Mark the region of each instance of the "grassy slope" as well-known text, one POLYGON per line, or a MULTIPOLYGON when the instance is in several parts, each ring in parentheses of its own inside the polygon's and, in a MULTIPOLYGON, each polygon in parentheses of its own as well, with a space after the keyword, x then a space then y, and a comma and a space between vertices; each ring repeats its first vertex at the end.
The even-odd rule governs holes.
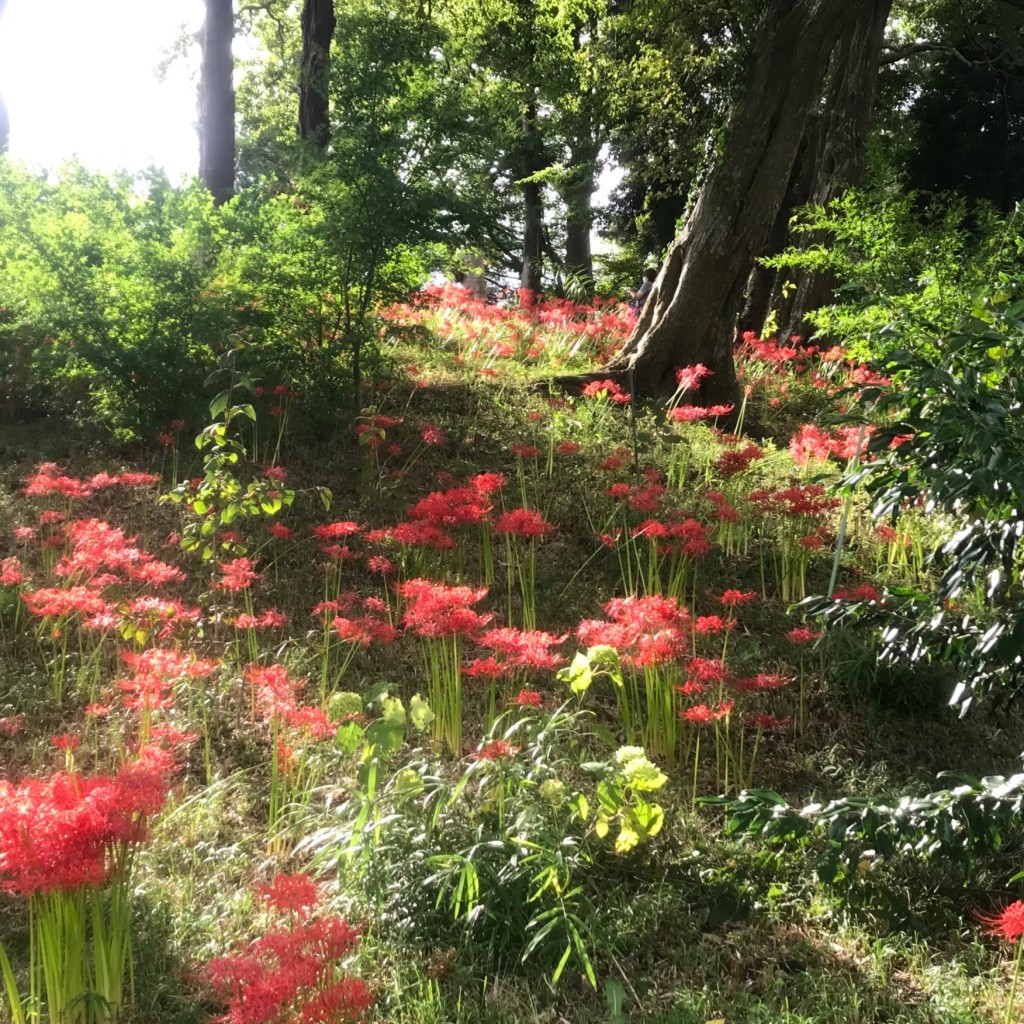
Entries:
MULTIPOLYGON (((693 812, 681 767, 662 796, 668 819, 662 834, 632 857, 602 859, 591 895, 599 989, 595 994, 574 971, 553 991, 541 967, 487 967, 460 940, 460 926, 415 941, 373 920, 362 950, 362 970, 377 986, 380 1018, 395 1022, 652 1021, 968 1022, 995 1019, 1008 989, 1006 951, 979 942, 968 909, 1004 901, 999 889, 1016 868, 1006 856, 984 868, 967 889, 955 869, 904 862, 877 865, 842 895, 816 884, 808 851, 775 858, 723 838, 715 813, 693 812)), ((583 403, 555 410, 506 376, 471 380, 434 348, 394 350, 398 365, 416 362, 418 377, 444 376, 446 387, 409 387, 399 376, 377 409, 406 419, 387 436, 405 449, 380 472, 364 473, 366 451, 350 437, 303 441, 300 427, 284 442, 282 459, 301 498, 283 520, 300 531, 326 519, 354 519, 377 527, 399 521, 408 503, 448 480, 490 470, 509 474, 508 501, 516 494, 516 443, 538 444, 543 456, 526 460, 528 497, 560 530, 542 545, 538 571, 538 623, 552 632, 566 632, 623 589, 617 557, 593 537, 619 514, 603 491, 613 480, 632 481, 630 471, 597 472, 594 465, 631 441, 626 409, 583 403), (336 501, 328 518, 304 490, 319 483, 332 487, 336 501), (447 439, 441 448, 418 444, 418 425, 436 423, 447 439), (577 441, 582 452, 546 460, 549 439, 577 441)), ((212 708, 215 784, 204 786, 202 759, 193 747, 174 806, 157 827, 139 877, 137 1007, 131 1019, 148 1024, 192 1024, 209 1012, 182 977, 252 926, 253 909, 247 887, 279 868, 264 836, 267 739, 236 714, 238 697, 227 682, 212 708)), ((807 660, 807 726, 765 737, 755 784, 808 800, 853 790, 891 793, 952 766, 981 773, 1006 769, 1020 748, 1020 730, 951 718, 930 678, 884 674, 863 642, 847 636, 807 660)), ((24 712, 27 726, 17 737, 0 736, 0 754, 10 776, 56 767, 50 734, 82 728, 86 684, 73 684, 60 708, 48 699, 45 649, 5 631, 0 668, 0 715, 24 712)), ((0 504, 2 536, 34 515, 16 488, 36 463, 53 459, 78 476, 121 462, 152 470, 159 454, 109 451, 75 435, 29 427, 4 429, 6 462, 0 504)), ((291 627, 267 642, 299 669, 316 671, 307 609, 319 596, 314 545, 306 539, 287 549, 258 590, 258 605, 287 609, 291 627)), ((702 491, 717 483, 710 468, 719 444, 698 426, 674 437, 656 415, 640 410, 640 464, 660 468, 687 451, 688 476, 665 500, 693 516, 709 517, 702 491)), ((737 617, 732 656, 744 671, 796 669, 781 633, 798 622, 769 581, 766 595, 737 617)), ((179 526, 178 511, 139 495, 92 498, 75 513, 110 518, 164 559, 175 555, 160 542, 179 526)), ((761 592, 763 565, 756 542, 746 549, 703 556, 693 606, 700 615, 720 611, 712 596, 729 588, 761 592)), ((403 695, 424 689, 415 646, 404 642, 356 657, 343 683, 347 689, 367 690, 384 678, 403 695)), ((878 566, 878 545, 861 517, 844 565, 845 580, 905 578, 906 569, 878 566)), ((787 455, 767 444, 768 457, 753 465, 744 487, 784 485, 797 474, 787 455)), ((336 798, 354 785, 354 766, 334 763, 304 828, 331 820, 320 797, 336 798)), ((786 434, 803 401, 820 398, 789 380, 790 396, 776 410, 766 401, 759 416, 786 434)), ((109 764, 116 725, 85 732, 79 761, 109 764)), ((0 940, 16 949, 24 922, 13 903, 5 904, 0 940)), ((828 581, 829 545, 809 561, 809 590, 821 590, 828 581)), ((198 646, 231 659, 230 631, 210 627, 198 646)), ((355 917, 368 911, 364 893, 352 889, 336 897, 355 917)), ((378 583, 353 563, 346 585, 374 588, 378 583)), ((466 737, 478 737, 480 706, 468 701, 466 737)), ((795 714, 793 689, 779 695, 772 712, 795 714)), ((706 762, 701 768, 700 792, 716 792, 716 777, 706 762)), ((560 684, 550 678, 535 683, 551 702, 561 697, 560 684)), ((103 667, 103 688, 117 675, 110 654, 103 667)), ((503 615, 500 578, 488 605, 503 615)), ((199 596, 199 569, 185 591, 199 596)), ((207 593, 203 603, 216 610, 218 595, 207 593)), ((478 578, 471 559, 464 578, 478 578)), ((185 713, 175 724, 195 726, 185 713)))

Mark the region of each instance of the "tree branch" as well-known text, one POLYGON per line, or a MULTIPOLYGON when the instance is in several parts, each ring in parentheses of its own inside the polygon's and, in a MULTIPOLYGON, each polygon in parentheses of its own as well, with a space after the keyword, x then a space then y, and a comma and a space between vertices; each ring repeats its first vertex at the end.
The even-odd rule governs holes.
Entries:
POLYGON ((928 41, 920 41, 900 47, 890 48, 883 50, 879 62, 881 66, 887 66, 907 59, 920 53, 929 52, 939 52, 954 56, 967 66, 974 67, 976 63, 971 61, 955 48, 946 44, 928 41))

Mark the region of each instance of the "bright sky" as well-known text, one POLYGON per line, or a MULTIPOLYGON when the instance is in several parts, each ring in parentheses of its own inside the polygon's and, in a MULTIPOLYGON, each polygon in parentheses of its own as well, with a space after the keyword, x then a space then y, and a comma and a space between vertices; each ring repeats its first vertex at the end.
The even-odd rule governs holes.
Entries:
POLYGON ((74 154, 89 168, 108 171, 121 167, 133 172, 154 164, 164 167, 174 179, 198 170, 198 144, 196 136, 196 82, 190 78, 195 69, 178 58, 160 83, 155 70, 181 33, 183 25, 194 33, 202 22, 203 0, 8 0, 0 24, 0 87, 10 115, 10 153, 16 158, 49 171, 74 154))

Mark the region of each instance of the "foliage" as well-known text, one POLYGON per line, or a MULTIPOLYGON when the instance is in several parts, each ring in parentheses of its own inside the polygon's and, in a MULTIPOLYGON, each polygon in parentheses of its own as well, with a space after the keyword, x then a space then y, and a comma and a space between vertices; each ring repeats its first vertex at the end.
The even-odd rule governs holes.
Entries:
POLYGON ((1024 775, 977 777, 948 771, 939 776, 953 785, 919 796, 903 796, 892 802, 867 797, 845 796, 826 803, 794 807, 772 790, 747 790, 735 797, 702 798, 701 803, 721 807, 727 815, 726 835, 755 835, 772 845, 810 847, 815 856, 815 870, 821 880, 830 883, 857 878, 869 870, 876 858, 920 857, 925 859, 936 856, 958 861, 971 869, 979 853, 996 851, 1017 834, 1016 821, 1024 801, 1024 775), (824 838, 824 849, 813 850, 813 840, 824 838))
MULTIPOLYGON (((795 246, 762 262, 783 272, 798 271, 829 275, 841 283, 835 303, 810 313, 809 318, 821 335, 837 341, 861 358, 879 357, 891 343, 883 328, 892 321, 902 319, 907 334, 911 323, 928 324, 931 333, 952 330, 963 310, 967 296, 997 275, 1013 271, 1013 218, 1005 221, 985 205, 970 205, 951 197, 924 205, 916 195, 886 187, 871 191, 848 190, 826 207, 805 208, 795 226, 796 234, 831 238, 828 245, 795 246)), ((926 331, 904 338, 904 344, 924 345, 926 331)), ((942 349, 933 347, 929 351, 933 357, 942 349)))
POLYGON ((175 416, 191 414, 202 393, 202 380, 230 326, 233 297, 218 278, 217 261, 226 237, 208 196, 199 188, 176 189, 157 171, 135 180, 126 175, 106 177, 69 164, 53 183, 2 160, 0 169, 0 263, 4 268, 0 299, 7 312, 0 332, 8 359, 20 348, 31 369, 21 369, 20 387, 28 386, 45 409, 128 434, 151 431, 175 416))
POLYGON ((1024 634, 1020 613, 1021 589, 1019 545, 1024 529, 1019 506, 1024 484, 1020 469, 1024 452, 1018 413, 1023 397, 1021 378, 1024 338, 1024 302, 1020 280, 1006 277, 975 294, 970 313, 964 313, 951 333, 909 315, 891 324, 885 332, 892 347, 878 365, 893 383, 865 388, 860 403, 883 423, 873 433, 868 447, 874 457, 848 477, 847 484, 863 486, 872 500, 874 515, 895 521, 907 507, 920 503, 944 525, 932 556, 941 575, 935 592, 895 588, 885 607, 873 600, 846 602, 812 601, 805 606, 832 624, 859 618, 879 626, 883 659, 948 662, 961 678, 950 699, 964 713, 977 695, 1020 688, 1024 634))
POLYGON ((603 859, 614 836, 614 853, 624 856, 658 833, 664 819, 662 808, 647 798, 668 780, 637 748, 621 748, 610 758, 582 761, 589 713, 561 708, 552 712, 523 708, 524 714, 503 716, 452 781, 441 777, 430 760, 410 760, 381 781, 374 775, 375 810, 367 815, 363 800, 351 801, 336 825, 310 837, 303 846, 317 850, 319 862, 344 869, 358 850, 361 876, 380 921, 420 935, 447 934, 452 923, 459 926, 460 942, 478 958, 484 949, 494 968, 516 961, 539 961, 555 985, 571 962, 595 985, 593 920, 586 908, 600 886, 603 859), (432 902, 440 915, 428 911, 432 902))

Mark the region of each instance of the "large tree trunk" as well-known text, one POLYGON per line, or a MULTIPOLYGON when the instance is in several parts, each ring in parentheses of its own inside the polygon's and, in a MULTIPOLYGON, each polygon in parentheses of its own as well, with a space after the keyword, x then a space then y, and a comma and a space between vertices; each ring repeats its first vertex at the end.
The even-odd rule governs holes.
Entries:
POLYGON ((235 99, 232 76, 233 72, 232 48, 233 34, 233 19, 232 0, 206 0, 205 18, 201 34, 202 58, 199 103, 200 179, 213 195, 216 203, 220 204, 230 199, 234 191, 235 157, 235 99))
POLYGON ((308 140, 320 150, 325 150, 329 142, 329 109, 328 92, 330 73, 330 49, 335 27, 334 0, 304 0, 301 16, 302 48, 299 105, 298 133, 300 138, 308 140))
POLYGON ((591 243, 593 220, 592 198, 596 188, 596 179, 598 148, 592 140, 586 140, 573 147, 570 156, 571 164, 570 179, 562 189, 562 198, 566 208, 565 270, 567 275, 572 275, 591 295, 594 287, 593 258, 591 243))
MULTIPOLYGON (((867 146, 886 25, 893 0, 871 0, 859 7, 856 27, 840 39, 834 55, 824 109, 816 125, 818 153, 814 162, 815 178, 807 201, 819 205, 828 204, 847 187, 859 184, 863 179, 866 164, 867 146)), ((806 334, 810 328, 804 318, 807 313, 828 304, 832 300, 837 283, 831 274, 805 272, 800 275, 787 316, 779 316, 778 324, 783 337, 806 334)), ((819 246, 828 242, 828 238, 816 233, 802 238, 804 247, 819 246)))
MULTIPOLYGON (((543 196, 541 183, 525 180, 521 186, 524 222, 522 260, 520 287, 537 295, 542 289, 543 261, 543 196)), ((544 165, 540 156, 541 145, 536 128, 536 108, 530 103, 522 116, 522 145, 524 179, 542 169, 544 165)))
POLYGON ((758 22, 748 61, 749 71, 743 92, 730 114, 720 152, 682 232, 671 247, 638 322, 620 354, 606 368, 611 372, 628 372, 637 393, 655 393, 674 389, 674 368, 701 362, 713 372, 696 397, 701 402, 736 402, 739 393, 732 353, 736 320, 746 281, 756 256, 762 253, 789 183, 809 115, 819 101, 822 83, 835 45, 857 26, 864 6, 873 8, 877 0, 769 0, 758 22))

